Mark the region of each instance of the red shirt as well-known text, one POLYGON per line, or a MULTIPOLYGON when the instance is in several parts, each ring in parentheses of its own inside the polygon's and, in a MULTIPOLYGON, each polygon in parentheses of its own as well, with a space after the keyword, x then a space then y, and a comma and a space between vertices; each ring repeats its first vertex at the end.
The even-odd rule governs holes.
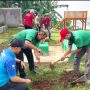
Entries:
POLYGON ((34 17, 34 13, 27 13, 24 17, 24 25, 26 25, 32 27, 32 25, 34 17))
POLYGON ((51 27, 50 26, 51 18, 48 16, 46 16, 45 19, 45 28, 51 27))
POLYGON ((42 18, 41 19, 40 21, 42 28, 44 24, 45 26, 45 18, 44 17, 42 18))

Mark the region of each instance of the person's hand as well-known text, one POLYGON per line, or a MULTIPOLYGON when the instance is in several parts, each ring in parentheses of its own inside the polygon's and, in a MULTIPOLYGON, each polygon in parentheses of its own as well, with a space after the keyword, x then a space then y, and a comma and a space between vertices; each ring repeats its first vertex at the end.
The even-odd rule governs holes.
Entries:
POLYGON ((36 61, 37 59, 39 63, 40 61, 40 56, 36 56, 36 61))
POLYGON ((41 54, 43 54, 43 52, 39 49, 37 49, 37 52, 41 54))
POLYGON ((31 84, 32 82, 33 81, 29 79, 25 79, 25 83, 27 84, 31 84))
POLYGON ((68 58, 69 58, 73 55, 71 53, 66 56, 68 58))
POLYGON ((61 57, 60 61, 61 60, 62 61, 67 57, 61 57))
POLYGON ((21 68, 23 69, 24 68, 25 70, 26 67, 24 62, 23 61, 19 62, 21 63, 21 68))

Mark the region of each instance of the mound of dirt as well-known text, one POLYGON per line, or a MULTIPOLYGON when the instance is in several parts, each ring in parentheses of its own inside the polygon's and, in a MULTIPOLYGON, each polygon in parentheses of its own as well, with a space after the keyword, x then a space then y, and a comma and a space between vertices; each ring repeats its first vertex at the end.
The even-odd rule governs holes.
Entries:
POLYGON ((34 81, 32 85, 33 90, 53 90, 51 88, 52 86, 57 84, 59 82, 56 80, 43 80, 45 79, 42 80, 34 81))
POLYGON ((60 77, 59 81, 64 88, 65 86, 65 88, 75 80, 82 76, 83 75, 74 71, 72 71, 66 72, 66 71, 60 76, 61 78, 60 77))
POLYGON ((54 85, 58 85, 64 87, 62 88, 66 88, 64 89, 67 90, 67 87, 70 83, 71 85, 71 82, 77 79, 81 76, 81 74, 74 71, 65 72, 67 71, 63 72, 65 73, 61 73, 63 74, 59 76, 61 77, 57 80, 47 80, 42 78, 41 80, 35 81, 32 83, 32 86, 33 90, 52 90, 52 86, 54 85))

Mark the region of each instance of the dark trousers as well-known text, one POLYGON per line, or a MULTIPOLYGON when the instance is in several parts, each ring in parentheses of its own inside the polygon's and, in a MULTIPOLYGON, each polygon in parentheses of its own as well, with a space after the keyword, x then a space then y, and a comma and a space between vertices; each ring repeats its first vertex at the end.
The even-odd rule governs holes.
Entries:
MULTIPOLYGON (((23 53, 26 55, 28 61, 29 67, 30 72, 31 71, 34 70, 34 60, 32 52, 32 49, 31 49, 27 47, 23 47, 20 53, 16 55, 16 59, 17 58, 23 61, 24 60, 23 53)), ((21 68, 21 67, 20 63, 17 63, 17 72, 19 69, 20 76, 21 78, 25 78, 26 76, 25 70, 21 68)))
POLYGON ((47 27, 49 39, 51 38, 51 31, 49 26, 48 29, 47 27))
POLYGON ((86 53, 85 67, 85 73, 84 73, 86 78, 88 79, 86 80, 90 80, 90 47, 83 47, 81 51, 76 55, 74 62, 74 66, 73 67, 75 71, 79 71, 80 65, 80 61, 82 56, 86 53))
POLYGON ((1 87, 0 86, 0 90, 29 90, 26 86, 25 84, 20 83, 16 83, 8 82, 8 83, 1 87))
POLYGON ((32 27, 30 26, 24 25, 25 29, 32 29, 32 27))

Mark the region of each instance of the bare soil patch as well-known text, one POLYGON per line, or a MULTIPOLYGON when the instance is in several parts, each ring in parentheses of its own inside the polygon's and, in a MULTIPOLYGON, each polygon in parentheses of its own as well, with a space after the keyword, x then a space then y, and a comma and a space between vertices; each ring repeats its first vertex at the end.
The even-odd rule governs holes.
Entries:
MULTIPOLYGON (((73 81, 79 78, 82 74, 78 73, 74 71, 72 71, 66 72, 65 70, 65 72, 61 74, 59 79, 57 80, 49 80, 42 78, 40 80, 36 81, 33 82, 32 85, 33 90, 53 90, 52 87, 52 86, 57 85, 61 86, 62 88, 63 86, 63 90, 67 90, 69 84, 70 86, 72 82, 73 81)), ((85 84, 80 83, 82 84, 78 83, 75 85, 80 85, 78 86, 83 85, 85 84)))

